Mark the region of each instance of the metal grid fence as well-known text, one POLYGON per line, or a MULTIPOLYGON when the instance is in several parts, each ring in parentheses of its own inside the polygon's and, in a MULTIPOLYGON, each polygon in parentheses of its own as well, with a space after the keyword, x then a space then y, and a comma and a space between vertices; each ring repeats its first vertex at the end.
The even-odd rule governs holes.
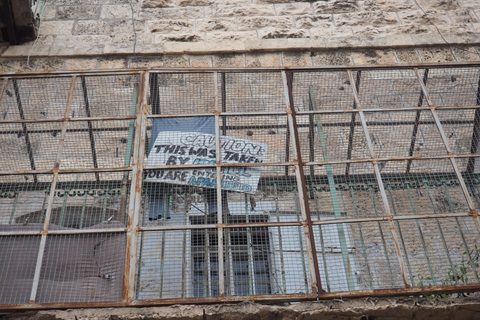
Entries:
POLYGON ((140 305, 257 300, 301 300, 347 296, 465 292, 480 291, 479 205, 480 65, 454 64, 413 66, 297 69, 122 70, 67 73, 0 75, 0 309, 140 305))

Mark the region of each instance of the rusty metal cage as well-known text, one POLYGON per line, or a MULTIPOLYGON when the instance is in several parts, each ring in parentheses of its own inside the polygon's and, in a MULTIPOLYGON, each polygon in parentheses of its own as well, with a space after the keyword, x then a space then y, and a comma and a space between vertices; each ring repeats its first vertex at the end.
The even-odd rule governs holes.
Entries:
POLYGON ((257 300, 277 300, 290 301, 337 297, 403 294, 469 292, 480 290, 479 205, 480 64, 420 65, 291 69, 149 69, 0 75, 0 309, 142 305, 257 300))

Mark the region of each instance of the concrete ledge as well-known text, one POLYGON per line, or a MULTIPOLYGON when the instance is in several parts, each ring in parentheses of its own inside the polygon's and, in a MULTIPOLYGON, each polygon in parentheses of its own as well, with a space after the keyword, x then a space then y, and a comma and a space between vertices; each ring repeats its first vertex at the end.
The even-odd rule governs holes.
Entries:
MULTIPOLYGON (((347 49, 390 49, 414 47, 457 46, 480 46, 480 34, 471 34, 460 37, 448 37, 448 44, 437 34, 423 34, 421 35, 396 35, 376 37, 372 36, 358 37, 350 36, 314 39, 304 38, 261 39, 251 40, 225 40, 208 42, 204 41, 196 42, 181 42, 171 41, 155 44, 137 43, 135 54, 140 55, 165 54, 188 54, 197 55, 230 53, 234 54, 247 53, 302 51, 342 50, 347 49)), ((82 55, 92 56, 107 55, 120 55, 133 54, 133 42, 123 43, 107 43, 82 45, 84 44, 62 46, 61 42, 38 43, 32 48, 32 43, 15 46, 8 46, 0 56, 2 58, 27 57, 30 53, 30 57, 74 57, 82 55)))
POLYGON ((150 319, 154 320, 181 319, 200 320, 209 319, 224 320, 222 319, 248 320, 252 319, 275 320, 281 319, 285 320, 296 319, 309 320, 320 319, 324 320, 343 319, 373 319, 377 320, 408 319, 420 320, 427 319, 445 320, 478 319, 480 315, 480 300, 476 298, 427 298, 409 297, 401 298, 397 297, 385 298, 372 297, 360 299, 344 299, 326 300, 315 302, 304 302, 289 304, 266 305, 247 301, 236 304, 194 305, 179 305, 160 307, 136 308, 120 308, 53 310, 34 311, 13 313, 5 315, 2 319, 9 320, 39 319, 44 320, 82 319, 97 320, 150 319))

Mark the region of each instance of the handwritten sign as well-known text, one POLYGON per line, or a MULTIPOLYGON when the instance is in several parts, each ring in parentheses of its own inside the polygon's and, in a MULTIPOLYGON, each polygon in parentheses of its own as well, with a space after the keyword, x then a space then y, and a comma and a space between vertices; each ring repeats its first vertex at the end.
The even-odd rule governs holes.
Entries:
MULTIPOLYGON (((156 139, 146 162, 146 166, 201 164, 216 163, 215 135, 195 132, 166 131, 160 132, 156 139)), ((144 170, 144 181, 194 186, 208 188, 216 188, 217 184, 216 168, 194 168, 190 169, 162 169, 144 170)), ((249 140, 224 136, 220 136, 220 157, 222 163, 264 163, 268 147, 267 145, 249 140)), ((221 186, 222 190, 234 191, 255 194, 262 168, 258 166, 254 167, 239 166, 237 167, 223 167, 221 174, 221 186)))

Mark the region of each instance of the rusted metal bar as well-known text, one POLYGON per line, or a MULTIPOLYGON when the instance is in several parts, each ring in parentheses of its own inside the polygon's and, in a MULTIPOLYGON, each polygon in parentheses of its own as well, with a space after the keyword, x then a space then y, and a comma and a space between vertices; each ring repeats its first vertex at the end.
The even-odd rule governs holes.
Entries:
MULTIPOLYGON (((92 153, 92 157, 94 168, 98 168, 98 164, 97 159, 95 141, 93 131, 92 123, 89 119, 89 121, 87 121, 89 137, 91 153, 92 153)), ((80 76, 81 82, 81 83, 86 114, 88 118, 91 118, 90 106, 89 102, 87 89, 85 77, 83 75, 81 78, 80 76)), ((99 174, 95 172, 95 175, 97 182, 100 181, 99 174)))
MULTIPOLYGON (((3 95, 6 89, 6 87, 8 83, 8 78, 3 78, 2 84, 0 88, 0 102, 2 101, 3 95)), ((0 118, 0 120, 4 120, 6 116, 6 112, 3 116, 2 114, 2 118, 0 118)))
MULTIPOLYGON (((224 209, 221 186, 221 183, 217 183, 216 187, 217 199, 217 225, 218 243, 217 247, 218 251, 217 255, 218 259, 218 275, 219 297, 225 297, 225 273, 224 243, 223 216, 227 214, 228 207, 224 209)), ((213 75, 213 82, 215 90, 215 130, 216 172, 216 181, 221 182, 221 171, 220 128, 220 120, 219 113, 221 107, 220 94, 218 91, 219 85, 218 73, 214 72, 213 75)))
MULTIPOLYGON (((418 130, 420 123, 421 110, 417 110, 416 113, 415 121, 411 138, 410 146, 409 151, 409 156, 413 156, 418 130)), ((421 89, 419 99, 417 105, 418 107, 422 107, 423 102, 424 98, 424 93, 421 89)), ((428 77, 428 73, 429 69, 427 68, 424 72, 423 81, 424 85, 426 85, 428 77)), ((406 169, 406 173, 409 173, 412 161, 413 160, 408 160, 407 163, 406 169)))
MULTIPOLYGON (((27 125, 24 123, 22 123, 22 132, 24 136, 31 168, 32 170, 36 170, 35 162, 34 160, 33 151, 30 140, 29 135, 29 133, 27 129, 27 125)), ((16 79, 12 79, 15 95, 15 96, 20 117, 22 120, 25 119, 23 107, 20 95, 18 84, 16 79)), ((38 180, 36 173, 33 177, 34 177, 35 184, 38 180)))
POLYGON ((137 108, 137 118, 135 122, 135 137, 134 150, 132 164, 130 195, 127 220, 127 239, 125 251, 125 257, 122 294, 122 302, 130 305, 135 298, 135 283, 138 246, 138 240, 139 218, 142 201, 142 188, 143 170, 145 150, 146 128, 146 119, 148 111, 147 101, 149 85, 149 74, 145 72, 140 75, 137 108))
MULTIPOLYGON (((407 288, 411 286, 411 284, 406 274, 406 267, 404 261, 402 257, 400 246, 401 240, 399 235, 395 227, 393 220, 393 215, 390 209, 390 205, 386 194, 385 189, 378 165, 376 161, 373 161, 373 167, 377 181, 380 193, 383 203, 386 216, 390 217, 389 221, 388 221, 390 228, 393 241, 396 251, 401 271, 401 273, 404 283, 407 288)), ((352 91, 355 98, 357 104, 357 108, 360 110, 359 114, 362 124, 363 129, 367 143, 368 148, 372 159, 376 160, 376 154, 375 154, 370 136, 358 94, 357 88, 355 86, 352 70, 347 70, 352 87, 352 91)))
POLYGON ((289 72, 282 72, 282 77, 284 84, 284 91, 287 109, 287 118, 291 132, 292 132, 291 142, 293 147, 295 166, 295 174, 297 179, 298 197, 300 199, 299 203, 302 216, 303 227, 305 239, 311 283, 312 291, 318 293, 322 291, 322 287, 316 248, 308 198, 304 169, 304 165, 302 158, 299 134, 296 125, 297 124, 293 93, 293 73, 289 72))
MULTIPOLYGON (((44 255, 50 221, 52 208, 53 207, 56 185, 58 178, 58 172, 54 172, 53 177, 45 217, 36 264, 33 280, 33 283, 30 295, 30 303, 34 303, 36 296, 42 268, 43 256, 44 255)), ((68 125, 68 120, 71 108, 76 80, 76 76, 72 76, 71 83, 67 103, 65 110, 65 116, 66 120, 63 124, 62 128, 62 132, 59 143, 54 169, 59 169, 64 143, 65 143, 66 129, 68 125)))
MULTIPOLYGON (((470 153, 472 154, 476 154, 478 150, 478 147, 480 139, 480 109, 475 109, 474 121, 474 126, 472 130, 472 135, 470 153)), ((475 158, 470 156, 466 169, 466 173, 473 173, 475 168, 475 158)), ((479 79, 476 94, 476 105, 480 107, 480 77, 479 79)))
POLYGON ((426 99, 428 102, 429 108, 436 123, 437 128, 439 131, 443 141, 445 147, 448 154, 453 156, 450 160, 457 178, 460 185, 469 208, 476 224, 480 231, 480 222, 478 218, 478 214, 474 204, 470 196, 469 191, 466 185, 462 175, 460 171, 456 162, 455 156, 449 144, 448 139, 439 118, 425 85, 420 79, 418 69, 414 69, 415 73, 423 91, 426 99))
MULTIPOLYGON (((356 113, 352 112, 351 116, 350 129, 348 141, 347 152, 347 160, 350 160, 351 158, 353 146, 354 131, 356 126, 357 126, 356 119, 356 113)), ((361 78, 361 70, 359 70, 358 72, 357 70, 356 83, 356 87, 359 91, 359 87, 361 78)), ((349 176, 350 163, 347 163, 346 166, 345 171, 345 175, 349 176)), ((357 106, 356 101, 354 98, 353 105, 353 109, 357 109, 357 106)))

